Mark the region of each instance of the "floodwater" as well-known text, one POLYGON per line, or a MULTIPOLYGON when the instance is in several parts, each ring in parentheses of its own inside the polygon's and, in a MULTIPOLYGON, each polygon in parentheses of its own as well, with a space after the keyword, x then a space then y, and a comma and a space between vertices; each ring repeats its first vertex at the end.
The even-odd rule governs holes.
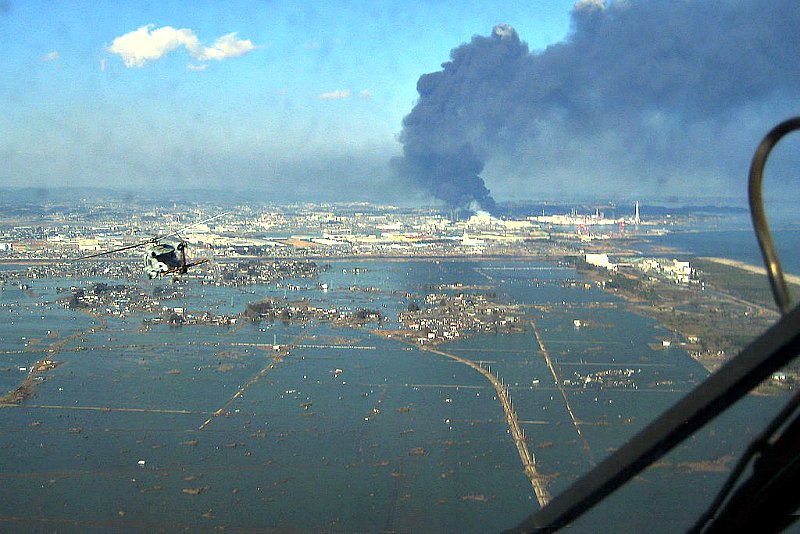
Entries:
MULTIPOLYGON (((510 335, 484 334, 442 345, 439 350, 475 361, 504 379, 537 466, 555 496, 704 378, 707 373, 680 348, 654 350, 648 345, 671 335, 649 319, 627 312, 624 304, 594 287, 586 288, 576 271, 551 263, 458 261, 336 262, 316 280, 294 280, 298 292, 277 284, 236 289, 187 284, 184 297, 161 305, 217 313, 241 313, 247 303, 267 297, 308 298, 315 304, 348 309, 367 307, 379 310, 388 320, 361 330, 327 324, 241 323, 235 326, 154 326, 144 331, 141 314, 103 320, 64 308, 55 288, 76 285, 74 280, 33 280, 25 290, 9 282, 0 289, 0 391, 13 390, 27 375, 27 368, 50 353, 61 364, 38 385, 37 395, 18 406, 0 407, 0 529, 35 531, 179 530, 185 528, 260 531, 439 531, 488 532, 511 528, 539 507, 508 429, 501 404, 488 380, 468 366, 368 330, 397 328, 397 315, 413 300, 423 302, 426 283, 491 287, 500 300, 525 306, 527 332, 510 335), (605 388, 585 379, 609 370, 627 373, 629 380, 605 388), (562 392, 543 356, 540 341, 551 358, 562 392), (293 346, 281 359, 272 345, 293 346)), ((634 530, 684 531, 704 509, 747 441, 759 430, 784 399, 751 396, 733 413, 710 425, 573 527, 578 532, 634 530)), ((138 281, 147 291, 164 282, 138 281)))

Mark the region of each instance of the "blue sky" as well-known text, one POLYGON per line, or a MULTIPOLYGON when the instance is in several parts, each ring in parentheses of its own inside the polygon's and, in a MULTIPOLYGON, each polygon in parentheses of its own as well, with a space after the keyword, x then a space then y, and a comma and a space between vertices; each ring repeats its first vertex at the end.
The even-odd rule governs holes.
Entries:
MULTIPOLYGON (((237 188, 310 187, 317 182, 304 177, 334 166, 336 174, 347 174, 347 161, 353 162, 353 173, 380 172, 383 162, 400 151, 396 138, 417 97, 416 82, 420 75, 438 69, 452 48, 501 22, 513 23, 535 49, 561 39, 568 32, 571 1, 536 2, 535 8, 483 0, 472 2, 201 2, 10 2, 0 14, 0 44, 4 49, 0 98, 7 113, 0 121, 5 137, 0 146, 13 165, 3 173, 4 185, 56 185, 68 183, 92 185, 221 186, 232 182, 237 188), (189 30, 207 48, 222 36, 235 32, 237 40, 250 42, 253 48, 240 56, 197 61, 183 45, 139 66, 126 66, 122 56, 109 51, 116 39, 151 24, 150 34, 164 27, 189 30), (227 167, 246 176, 222 177, 227 167)), ((341 176, 347 184, 360 181, 359 176, 341 176)))
POLYGON ((452 198, 469 199, 470 192, 456 192, 464 168, 480 174, 463 181, 481 189, 483 182, 496 200, 531 199, 570 193, 593 195, 726 194, 741 181, 755 145, 768 128, 797 111, 800 89, 797 55, 800 15, 793 0, 758 1, 694 0, 541 0, 534 2, 469 1, 209 2, 41 2, 29 0, 0 2, 0 110, 0 185, 45 187, 79 185, 153 189, 190 188, 253 190, 276 200, 349 200, 430 201, 447 189, 452 198), (445 188, 429 183, 444 161, 460 162, 445 188), (420 98, 416 85, 421 76, 442 71, 441 77, 425 77, 429 93, 420 98), (416 126, 404 129, 403 117, 414 115, 416 126), (496 34, 496 24, 507 23, 514 29, 496 34))

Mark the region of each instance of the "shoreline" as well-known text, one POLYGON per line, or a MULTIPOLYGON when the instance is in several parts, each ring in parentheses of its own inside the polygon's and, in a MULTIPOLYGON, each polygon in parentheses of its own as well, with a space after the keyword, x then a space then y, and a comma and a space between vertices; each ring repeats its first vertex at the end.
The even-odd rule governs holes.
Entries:
MULTIPOLYGON (((739 261, 726 258, 714 257, 698 257, 698 259, 710 261, 719 264, 737 268, 747 272, 767 276, 767 272, 765 266, 754 265, 739 261)), ((800 285, 800 276, 791 274, 784 272, 784 277, 786 282, 797 285, 800 285)))

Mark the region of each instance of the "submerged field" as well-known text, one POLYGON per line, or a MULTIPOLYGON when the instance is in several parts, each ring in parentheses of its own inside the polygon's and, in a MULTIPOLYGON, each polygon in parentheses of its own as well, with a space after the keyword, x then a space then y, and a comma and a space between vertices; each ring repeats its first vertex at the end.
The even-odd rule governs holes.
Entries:
MULTIPOLYGON (((0 391, 14 391, 36 362, 50 356, 59 363, 35 382, 35 396, 0 408, 0 522, 14 529, 71 531, 200 527, 250 530, 443 531, 495 531, 511 527, 540 506, 524 470, 497 391, 485 376, 457 359, 468 360, 502 380, 537 470, 551 495, 556 495, 708 374, 679 347, 656 351, 650 346, 668 334, 652 320, 627 311, 621 301, 589 285, 572 269, 548 263, 460 261, 360 263, 358 272, 346 262, 336 262, 313 283, 226 288, 187 283, 178 295, 161 301, 163 307, 237 315, 251 302, 266 299, 306 299, 321 308, 380 310, 383 322, 351 327, 318 320, 253 322, 242 319, 231 326, 144 324, 153 314, 91 315, 64 306, 57 288, 75 285, 75 280, 35 280, 24 290, 6 283, 0 292, 0 391), (397 317, 413 302, 423 302, 433 286, 454 293, 474 287, 524 311, 524 330, 520 333, 467 335, 427 351, 427 345, 386 335, 401 328, 397 317)), ((669 517, 669 530, 686 530, 724 478, 731 460, 781 402, 780 398, 747 398, 739 409, 698 434, 576 526, 581 531, 635 529, 669 517)), ((167 282, 137 282, 146 292, 167 282)))

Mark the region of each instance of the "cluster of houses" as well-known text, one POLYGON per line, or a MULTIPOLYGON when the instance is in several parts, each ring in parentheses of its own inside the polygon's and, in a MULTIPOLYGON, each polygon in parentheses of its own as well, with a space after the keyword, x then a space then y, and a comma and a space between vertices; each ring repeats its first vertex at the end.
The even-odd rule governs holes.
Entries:
POLYGON ((439 343, 463 337, 471 333, 485 332, 490 333, 507 333, 524 331, 525 326, 522 317, 509 306, 494 303, 484 294, 465 294, 461 293, 453 295, 432 293, 426 296, 424 309, 414 305, 409 305, 409 310, 398 315, 400 323, 415 336, 418 343, 439 343))

